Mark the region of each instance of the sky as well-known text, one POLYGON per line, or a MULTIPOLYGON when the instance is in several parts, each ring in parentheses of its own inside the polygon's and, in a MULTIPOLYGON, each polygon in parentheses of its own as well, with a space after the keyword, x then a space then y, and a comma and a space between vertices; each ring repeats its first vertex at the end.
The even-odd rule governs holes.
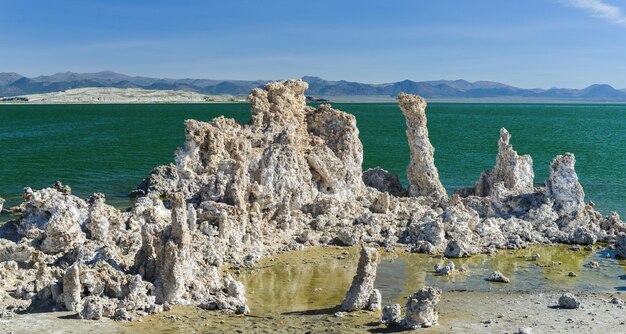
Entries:
POLYGON ((486 80, 501 82, 524 88, 582 88, 595 83, 606 83, 618 88, 626 88, 626 0, 534 0, 514 1, 492 0, 323 0, 309 1, 287 0, 221 1, 171 0, 44 0, 0 0, 0 72, 16 72, 26 76, 48 75, 58 72, 93 72, 109 70, 131 75, 176 78, 241 79, 283 79, 313 75, 329 80, 344 80, 371 83, 384 83, 408 79, 416 81, 447 79, 486 80))

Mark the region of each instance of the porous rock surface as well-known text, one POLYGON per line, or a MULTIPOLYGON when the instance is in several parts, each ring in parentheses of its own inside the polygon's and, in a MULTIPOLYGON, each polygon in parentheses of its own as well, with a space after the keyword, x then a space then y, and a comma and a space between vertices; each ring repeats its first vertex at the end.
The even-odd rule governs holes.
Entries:
POLYGON ((341 305, 341 311, 353 311, 365 309, 373 311, 380 310, 381 304, 381 295, 379 291, 374 288, 374 283, 376 278, 377 264, 379 257, 378 251, 374 248, 369 247, 365 247, 361 249, 357 272, 353 279, 351 286, 344 299, 341 305))
POLYGON ((570 215, 575 214, 584 208, 584 199, 585 195, 574 168, 576 160, 574 154, 569 153, 555 157, 550 166, 550 178, 545 182, 547 195, 554 199, 554 206, 557 211, 561 213, 570 215))
POLYGON ((500 272, 498 271, 494 271, 488 276, 487 281, 503 283, 509 283, 510 281, 510 279, 500 272))
POLYGON ((559 303, 559 307, 565 309, 578 309, 580 306, 580 302, 577 297, 570 293, 564 293, 564 294, 560 296, 558 303, 559 303))
POLYGON ((390 305, 383 306, 382 312, 381 323, 391 327, 400 325, 402 321, 401 308, 401 304, 394 304, 390 305))
POLYGON ((511 136, 506 128, 500 128, 500 137, 498 141, 498 151, 495 168, 482 173, 475 186, 475 195, 480 196, 488 196, 492 194, 496 183, 501 182, 507 190, 516 193, 530 193, 534 191, 533 181, 534 179, 533 162, 530 155, 519 156, 510 143, 511 136))
POLYGON ((178 181, 177 169, 175 164, 165 165, 155 167, 148 177, 142 181, 133 193, 136 196, 144 196, 148 193, 153 192, 158 194, 161 196, 166 196, 169 191, 176 188, 178 181))
POLYGON ((363 172, 363 180, 366 186, 374 188, 384 193, 388 193, 393 196, 400 197, 406 196, 408 194, 407 190, 403 188, 400 182, 398 177, 396 173, 391 173, 379 167, 369 169, 363 172))
POLYGON ((406 131, 410 150, 410 161, 407 171, 407 176, 409 183, 409 194, 412 196, 432 196, 439 200, 447 200, 447 195, 446 191, 440 181, 437 168, 434 162, 434 148, 430 142, 425 111, 427 105, 425 100, 418 96, 402 93, 396 98, 405 117, 407 127, 406 131))
POLYGON ((406 306, 406 314, 403 323, 403 327, 410 329, 415 329, 425 327, 431 327, 437 324, 438 318, 438 313, 435 308, 435 307, 441 298, 441 289, 434 287, 426 286, 408 298, 406 306))
MULTIPOLYGON (((523 193, 506 187, 506 182, 496 182, 489 196, 447 196, 439 180, 427 131, 424 99, 402 93, 398 99, 407 122, 411 161, 408 171, 409 197, 393 179, 382 173, 381 182, 370 182, 361 169, 363 154, 355 117, 324 104, 314 108, 306 105, 304 92, 308 84, 299 80, 270 83, 263 88, 253 90, 249 97, 252 119, 248 124, 239 124, 231 119, 219 117, 209 122, 185 121, 185 144, 177 150, 175 167, 167 167, 159 186, 147 187, 131 208, 122 211, 108 205, 103 194, 95 194, 86 201, 71 194, 71 189, 60 184, 40 190, 25 189, 20 217, 0 226, 0 297, 3 310, 68 309, 87 319, 106 317, 128 321, 142 315, 161 311, 164 306, 181 303, 238 313, 247 313, 245 287, 233 277, 221 273, 220 266, 251 266, 263 257, 279 252, 327 244, 380 246, 385 247, 403 245, 413 251, 457 257, 504 248, 521 248, 530 244, 614 242, 626 230, 617 213, 604 217, 583 202, 584 196, 574 172, 573 156, 566 154, 553 162, 546 190, 536 189, 523 193)), ((358 298, 360 305, 380 307, 380 294, 369 292, 358 298)), ((373 267, 370 254, 365 264, 373 267)))

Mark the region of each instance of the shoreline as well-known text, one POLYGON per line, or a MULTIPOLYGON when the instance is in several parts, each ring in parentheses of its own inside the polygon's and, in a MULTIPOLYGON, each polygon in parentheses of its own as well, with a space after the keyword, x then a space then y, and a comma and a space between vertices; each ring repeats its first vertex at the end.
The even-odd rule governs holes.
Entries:
MULTIPOLYGON (((32 311, 39 307, 70 310, 83 319, 131 320, 169 310, 172 305, 190 305, 237 314, 248 314, 259 294, 282 295, 277 302, 296 295, 288 290, 314 280, 298 276, 305 270, 292 270, 280 279, 292 284, 252 283, 239 273, 276 254, 304 249, 316 246, 371 246, 389 250, 399 246, 414 254, 415 261, 397 260, 395 265, 404 265, 410 285, 396 281, 360 297, 368 304, 349 308, 348 318, 358 318, 361 309, 380 310, 383 297, 394 302, 414 293, 419 284, 431 284, 442 271, 440 262, 448 258, 446 273, 467 279, 446 286, 470 291, 475 286, 490 291, 494 286, 484 280, 493 269, 517 280, 507 287, 537 290, 556 265, 559 269, 582 268, 588 253, 572 253, 599 243, 615 244, 615 254, 595 253, 588 269, 580 269, 580 280, 602 277, 595 286, 614 287, 615 272, 624 270, 612 257, 623 257, 626 227, 616 212, 605 216, 593 209, 595 204, 584 202, 584 193, 575 170, 575 156, 569 152, 553 158, 545 187, 534 187, 532 160, 529 155, 519 156, 510 143, 510 132, 501 127, 495 167, 482 173, 474 188, 461 189, 450 196, 439 178, 426 125, 426 101, 419 96, 400 94, 397 101, 406 121, 406 133, 409 146, 408 189, 400 184, 397 176, 381 168, 362 170, 363 151, 355 116, 323 104, 317 108, 307 106, 304 92, 308 86, 302 80, 270 83, 263 89, 254 89, 249 98, 252 121, 243 125, 221 116, 209 122, 190 120, 185 121, 185 144, 175 152, 177 164, 156 167, 137 193, 140 197, 130 210, 120 211, 106 203, 106 197, 98 192, 86 200, 73 195, 70 187, 59 182, 42 190, 24 189, 24 210, 20 218, 0 228, 6 250, 5 277, 2 287, 8 312, 32 311), (512 250, 548 244, 579 244, 574 249, 562 250, 519 256, 512 250), (499 262, 491 266, 484 260, 496 252, 499 262), (530 269, 519 277, 512 274, 511 267, 530 269), (237 272, 223 272, 224 264, 237 272)), ((319 315, 321 321, 328 321, 328 306, 343 296, 350 278, 349 264, 338 262, 329 270, 318 268, 315 274, 325 280, 331 302, 313 306, 305 296, 300 300, 307 309, 294 313, 287 309, 276 318, 289 315, 319 315)), ((377 249, 362 249, 354 285, 360 275, 369 275, 367 281, 372 290, 379 258, 377 249)), ((387 262, 380 272, 402 272, 387 262)), ((346 250, 334 260, 341 260, 355 257, 346 250)), ((557 280, 576 281, 557 270, 557 280)), ((586 290, 583 284, 569 287, 586 290)), ((308 256, 303 263, 313 265, 308 256)), ((324 287, 309 285, 308 289, 324 287)))
MULTIPOLYGON (((604 106, 609 105, 626 105, 626 101, 600 101, 552 100, 493 100, 489 99, 483 100, 463 99, 459 100, 455 99, 429 99, 429 104, 534 104, 539 105, 543 104, 552 105, 600 105, 604 106)), ((0 106, 8 105, 12 106, 19 105, 131 105, 172 104, 248 104, 244 98, 234 101, 133 101, 107 102, 12 102, 0 101, 0 106)), ((329 104, 396 104, 395 99, 390 99, 372 100, 366 99, 360 100, 358 99, 354 100, 346 98, 332 99, 332 97, 326 97, 329 101, 321 102, 306 102, 310 105, 329 104)))

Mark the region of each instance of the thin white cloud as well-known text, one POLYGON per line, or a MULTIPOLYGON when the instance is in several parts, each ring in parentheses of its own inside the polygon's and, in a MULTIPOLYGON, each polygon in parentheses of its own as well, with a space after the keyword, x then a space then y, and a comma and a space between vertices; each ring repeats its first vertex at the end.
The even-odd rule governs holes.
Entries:
POLYGON ((626 26, 626 16, 623 11, 620 7, 608 4, 601 0, 563 0, 564 3, 572 7, 578 8, 584 10, 594 17, 598 18, 603 19, 611 23, 626 26))

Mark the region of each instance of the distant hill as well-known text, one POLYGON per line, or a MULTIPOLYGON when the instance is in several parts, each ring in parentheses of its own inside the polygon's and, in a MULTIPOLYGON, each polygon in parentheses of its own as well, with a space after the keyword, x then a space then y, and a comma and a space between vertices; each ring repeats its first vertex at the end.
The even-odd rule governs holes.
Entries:
MULTIPOLYGON (((548 89, 524 89, 496 82, 486 81, 471 82, 463 80, 414 81, 410 80, 381 84, 373 84, 345 81, 329 81, 315 76, 304 76, 303 80, 309 83, 307 95, 319 98, 348 97, 367 97, 385 99, 391 99, 401 92, 416 94, 432 99, 465 100, 524 100, 603 101, 626 102, 626 89, 617 89, 605 84, 595 84, 583 89, 552 88, 548 89)), ((247 95, 254 87, 260 87, 269 81, 262 80, 251 81, 237 80, 183 79, 155 78, 126 75, 108 71, 93 73, 79 73, 67 72, 30 78, 14 73, 0 73, 0 95, 5 97, 65 91, 71 89, 90 87, 134 88, 154 90, 175 90, 214 95, 224 94, 237 95, 247 95)))

